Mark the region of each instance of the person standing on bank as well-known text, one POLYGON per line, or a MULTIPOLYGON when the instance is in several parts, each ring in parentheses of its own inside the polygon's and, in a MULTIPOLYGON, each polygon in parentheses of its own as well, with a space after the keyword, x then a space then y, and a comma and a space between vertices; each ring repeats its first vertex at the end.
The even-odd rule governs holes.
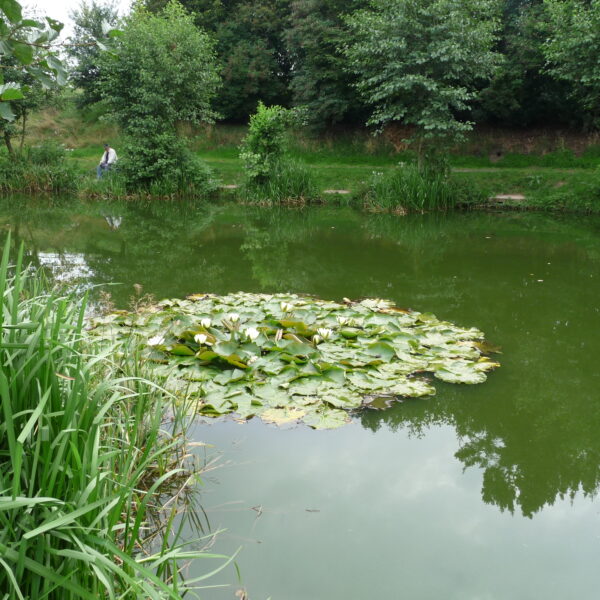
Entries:
POLYGON ((102 156, 101 160, 97 168, 97 178, 100 179, 104 173, 106 171, 110 170, 115 164, 118 158, 115 150, 108 145, 109 144, 104 144, 104 152, 102 156))

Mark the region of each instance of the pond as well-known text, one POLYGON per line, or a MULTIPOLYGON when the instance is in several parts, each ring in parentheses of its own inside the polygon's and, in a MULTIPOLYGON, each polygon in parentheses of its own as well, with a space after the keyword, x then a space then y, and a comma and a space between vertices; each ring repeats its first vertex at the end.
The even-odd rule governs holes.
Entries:
MULTIPOLYGON (((585 600, 597 597, 600 580, 600 503, 597 498, 600 470, 600 218, 510 212, 412 216, 362 215, 346 209, 270 210, 235 206, 91 203, 0 201, 0 227, 25 242, 29 258, 59 279, 81 287, 120 282, 107 288, 118 307, 140 300, 139 290, 157 297, 182 297, 193 292, 292 292, 314 294, 327 299, 379 297, 485 332, 488 340, 502 348, 501 365, 483 385, 465 386, 436 382, 437 396, 398 403, 384 411, 364 411, 348 426, 332 431, 315 431, 303 426, 280 429, 255 420, 243 425, 230 419, 195 424, 194 438, 211 445, 203 450, 212 466, 203 480, 202 503, 213 530, 224 528, 212 550, 231 553, 242 546, 238 559, 241 583, 231 568, 210 579, 210 584, 231 583, 229 588, 205 590, 203 599, 230 599, 243 586, 252 600, 360 600, 368 598, 585 600)), ((198 564, 197 576, 214 564, 198 564)))

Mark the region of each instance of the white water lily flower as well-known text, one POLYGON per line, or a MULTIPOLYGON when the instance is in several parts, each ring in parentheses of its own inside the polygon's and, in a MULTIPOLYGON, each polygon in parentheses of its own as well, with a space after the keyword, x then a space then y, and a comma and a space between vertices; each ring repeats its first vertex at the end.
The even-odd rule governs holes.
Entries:
POLYGON ((340 326, 343 326, 347 324, 349 320, 347 317, 338 316, 337 319, 338 322, 340 326))
POLYGON ((207 339, 207 335, 203 334, 198 334, 194 336, 194 341, 201 345, 205 344, 208 338, 207 339))
POLYGON ((252 341, 254 341, 260 334, 260 333, 256 328, 252 327, 245 329, 245 335, 252 341))
POLYGON ((312 340, 315 345, 321 343, 319 342, 323 341, 322 337, 319 335, 314 335, 312 338, 312 340))
POLYGON ((239 319, 240 317, 238 313, 230 313, 228 316, 228 320, 233 323, 236 323, 239 319))
POLYGON ((275 340, 276 342, 281 340, 283 335, 283 331, 282 329, 278 329, 275 335, 275 340))
POLYGON ((252 356, 248 359, 246 364, 249 365, 250 365, 257 361, 259 357, 255 355, 253 356, 252 356))
POLYGON ((200 323, 202 327, 206 328, 210 327, 211 323, 211 319, 209 318, 204 318, 202 319, 201 319, 200 323))
POLYGON ((325 340, 329 339, 332 333, 332 330, 328 328, 318 328, 317 331, 318 335, 322 337, 324 341, 325 340))
POLYGON ((281 310, 285 313, 291 312, 293 309, 293 305, 290 303, 284 301, 280 303, 281 310))
POLYGON ((148 339, 148 345, 153 346, 159 345, 163 343, 165 339, 164 336, 160 335, 156 335, 148 339))

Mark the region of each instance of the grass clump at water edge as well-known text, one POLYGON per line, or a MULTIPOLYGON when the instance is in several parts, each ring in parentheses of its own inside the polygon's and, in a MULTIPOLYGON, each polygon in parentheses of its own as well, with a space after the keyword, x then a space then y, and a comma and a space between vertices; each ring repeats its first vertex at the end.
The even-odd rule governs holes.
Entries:
POLYGON ((314 202, 319 200, 320 194, 310 167, 296 161, 286 159, 278 162, 272 167, 268 177, 263 179, 247 180, 238 193, 240 200, 245 203, 270 205, 277 204, 298 204, 302 205, 314 202))
POLYGON ((180 598, 200 580, 182 581, 180 561, 203 557, 219 559, 219 569, 227 563, 226 557, 189 550, 180 542, 176 525, 182 506, 180 499, 193 476, 185 462, 184 425, 181 410, 171 405, 173 422, 166 431, 162 423, 166 408, 163 392, 146 380, 130 375, 136 368, 125 359, 119 365, 109 361, 110 347, 101 352, 89 343, 84 327, 85 303, 73 296, 49 292, 39 274, 22 265, 22 250, 14 267, 9 267, 9 237, 0 263, 0 325, 2 330, 0 380, 0 585, 3 600, 41 599, 58 600, 112 598, 180 598))
POLYGON ((385 172, 374 172, 355 197, 355 203, 360 204, 364 209, 374 211, 386 211, 403 214, 410 212, 445 211, 482 199, 475 189, 464 183, 458 183, 443 169, 436 169, 420 168, 416 165, 406 164, 385 172))

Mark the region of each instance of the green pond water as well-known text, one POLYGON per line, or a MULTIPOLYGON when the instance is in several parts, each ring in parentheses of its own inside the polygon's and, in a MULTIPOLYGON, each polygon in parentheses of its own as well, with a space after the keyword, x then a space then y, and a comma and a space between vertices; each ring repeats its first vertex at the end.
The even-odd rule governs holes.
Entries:
MULTIPOLYGON (((478 599, 534 600, 597 599, 600 587, 600 504, 597 499, 600 469, 600 218, 518 213, 483 213, 397 217, 359 214, 341 209, 265 210, 229 206, 47 203, 0 200, 0 229, 25 242, 31 261, 47 268, 54 277, 81 287, 120 282, 108 288, 116 305, 126 307, 137 283, 157 298, 236 291, 308 293, 335 300, 367 296, 390 298, 400 306, 436 313, 438 317, 484 330, 489 341, 502 347, 501 366, 483 385, 463 386, 436 382, 437 396, 398 403, 388 410, 363 412, 350 425, 335 431, 315 431, 303 426, 281 429, 254 420, 244 425, 229 419, 195 424, 194 438, 213 447, 197 449, 212 464, 204 479, 201 501, 213 531, 225 527, 211 550, 229 553, 242 546, 238 559, 242 582, 231 567, 209 580, 210 584, 231 583, 227 588, 205 590, 203 599, 228 600, 243 586, 253 600, 478 599)), ((188 571, 191 578, 217 565, 208 559, 188 571)))

